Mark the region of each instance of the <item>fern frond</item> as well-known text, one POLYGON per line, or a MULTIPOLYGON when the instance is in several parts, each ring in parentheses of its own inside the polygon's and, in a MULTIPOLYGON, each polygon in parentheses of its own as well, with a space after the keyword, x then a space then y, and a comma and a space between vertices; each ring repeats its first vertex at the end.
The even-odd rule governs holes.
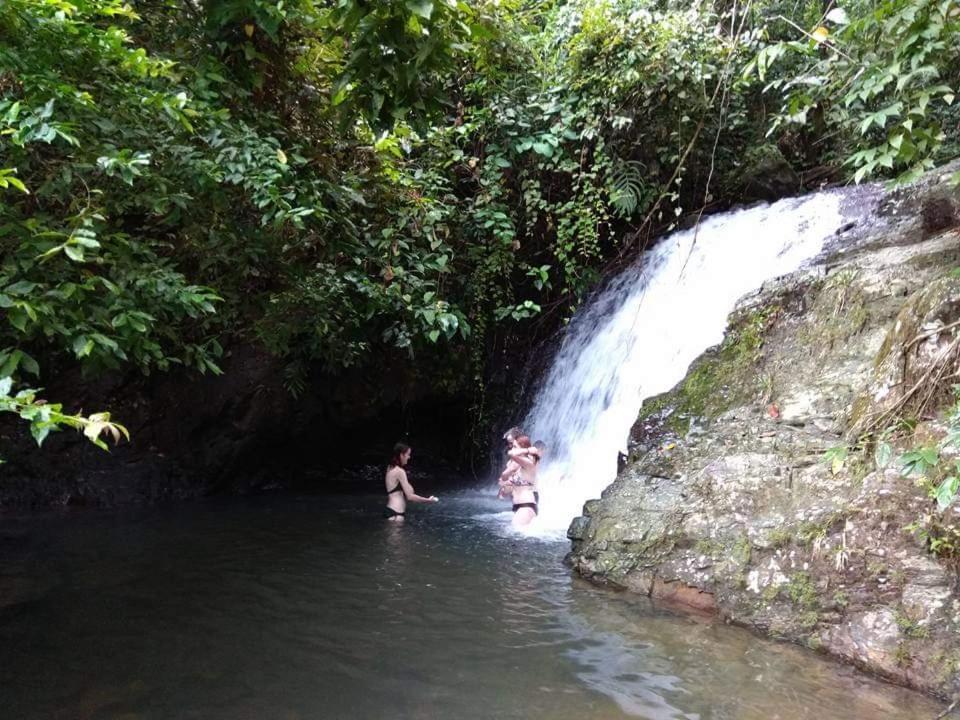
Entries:
POLYGON ((610 202, 615 214, 623 218, 627 218, 634 214, 641 205, 646 189, 644 181, 644 165, 637 160, 622 160, 614 157, 608 177, 607 188, 610 202))

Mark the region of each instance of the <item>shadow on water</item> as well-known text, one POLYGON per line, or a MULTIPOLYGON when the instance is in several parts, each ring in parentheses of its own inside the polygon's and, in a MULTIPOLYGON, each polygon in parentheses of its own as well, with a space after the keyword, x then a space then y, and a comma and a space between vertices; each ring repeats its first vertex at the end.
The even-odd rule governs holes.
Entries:
POLYGON ((281 497, 206 502, 195 506, 125 515, 89 513, 69 518, 6 518, 0 540, 5 565, 0 580, 0 702, 4 717, 31 719, 181 718, 211 720, 341 718, 607 718, 759 720, 913 718, 935 717, 939 706, 924 697, 876 681, 795 647, 766 642, 738 629, 659 611, 643 598, 599 589, 572 577, 562 564, 567 543, 521 536, 512 531, 502 505, 473 493, 447 496, 439 506, 415 509, 404 527, 381 520, 381 497, 281 497))

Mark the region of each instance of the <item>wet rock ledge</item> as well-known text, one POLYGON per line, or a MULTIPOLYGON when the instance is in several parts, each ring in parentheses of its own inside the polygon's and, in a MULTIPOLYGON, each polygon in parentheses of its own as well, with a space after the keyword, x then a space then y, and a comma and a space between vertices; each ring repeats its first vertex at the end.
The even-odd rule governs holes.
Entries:
MULTIPOLYGON (((871 227, 845 227, 813 265, 771 283, 741 301, 730 318, 724 343, 703 353, 677 388, 646 401, 632 430, 630 460, 602 498, 589 501, 567 531, 573 545, 568 562, 586 578, 710 612, 767 635, 801 643, 899 683, 947 698, 960 692, 960 599, 956 561, 934 556, 909 526, 935 508, 925 489, 893 467, 879 468, 860 439, 868 421, 891 407, 953 339, 960 313, 960 267, 959 191, 946 181, 949 170, 932 174, 916 187, 890 194, 866 189, 856 199, 873 207, 871 227), (833 447, 851 447, 846 459, 825 463, 824 454, 833 447)), ((927 412, 918 416, 915 434, 936 441, 945 431, 942 418, 927 412)), ((952 509, 942 522, 960 522, 952 509)))

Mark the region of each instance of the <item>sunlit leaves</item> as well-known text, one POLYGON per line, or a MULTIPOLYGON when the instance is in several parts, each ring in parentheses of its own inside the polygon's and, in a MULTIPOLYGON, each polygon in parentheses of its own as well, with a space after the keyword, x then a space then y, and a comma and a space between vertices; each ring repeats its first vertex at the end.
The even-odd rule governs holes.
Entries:
POLYGON ((16 170, 15 168, 0 168, 0 189, 11 187, 25 194, 29 194, 29 191, 23 182, 15 176, 16 170))
POLYGON ((38 397, 38 391, 29 388, 21 389, 14 393, 12 376, 3 374, 0 367, 0 412, 13 413, 29 423, 31 434, 39 447, 50 433, 66 427, 79 430, 90 442, 105 450, 109 448, 100 436, 106 435, 113 439, 114 443, 119 443, 121 437, 131 440, 129 433, 123 425, 111 420, 110 413, 104 412, 85 416, 81 414, 67 414, 63 412, 61 404, 49 403, 38 397))
POLYGON ((497 319, 502 320, 509 317, 516 321, 518 321, 532 317, 540 313, 541 307, 536 303, 530 300, 526 300, 514 306, 505 306, 497 309, 496 313, 497 319))
POLYGON ((142 175, 142 169, 150 165, 150 153, 126 149, 122 149, 111 154, 97 157, 97 165, 110 177, 119 176, 126 185, 133 185, 134 178, 142 175))
POLYGON ((115 422, 111 422, 109 412, 93 413, 87 418, 82 421, 82 431, 85 437, 102 449, 107 449, 106 445, 100 438, 101 435, 106 434, 113 438, 115 443, 119 443, 121 436, 130 439, 129 432, 121 425, 115 422))
MULTIPOLYGON (((751 68, 763 80, 777 61, 780 75, 768 84, 767 90, 781 92, 785 101, 772 127, 776 132, 791 124, 811 127, 810 110, 817 109, 817 121, 827 123, 825 139, 833 139, 857 183, 874 175, 897 176, 898 181, 912 181, 942 158, 948 141, 945 120, 954 98, 955 67, 960 57, 960 46, 954 41, 960 28, 960 19, 951 12, 951 4, 932 0, 886 0, 875 5, 831 9, 824 18, 833 28, 820 25, 810 32, 814 43, 782 42, 762 45, 751 68), (792 63, 784 60, 789 51, 792 63)), ((804 29, 790 22, 797 34, 805 34, 804 29)))
MULTIPOLYGON (((933 494, 938 506, 941 511, 946 510, 954 501, 960 488, 960 476, 953 474, 946 478, 933 490, 933 494)), ((960 473, 960 467, 958 467, 956 472, 960 473)))
POLYGON ((834 476, 841 471, 846 463, 849 455, 849 449, 845 446, 836 446, 830 448, 823 453, 823 461, 830 465, 831 472, 834 476))

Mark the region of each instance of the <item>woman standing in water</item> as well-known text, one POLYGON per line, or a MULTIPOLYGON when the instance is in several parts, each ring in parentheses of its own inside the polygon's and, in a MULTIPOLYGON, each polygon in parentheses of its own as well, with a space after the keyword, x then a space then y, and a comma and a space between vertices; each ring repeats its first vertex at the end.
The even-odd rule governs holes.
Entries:
POLYGON ((540 458, 540 449, 531 446, 529 437, 522 435, 513 439, 512 443, 513 447, 508 451, 510 462, 501 477, 499 483, 502 491, 511 493, 513 501, 513 525, 519 527, 526 526, 538 515, 537 469, 540 458))
POLYGON ((417 495, 409 482, 404 468, 409 461, 412 451, 408 445, 398 442, 394 447, 392 456, 385 475, 385 487, 388 499, 384 513, 384 517, 395 522, 402 522, 404 519, 407 501, 421 503, 437 503, 439 499, 435 496, 424 497, 417 495))

